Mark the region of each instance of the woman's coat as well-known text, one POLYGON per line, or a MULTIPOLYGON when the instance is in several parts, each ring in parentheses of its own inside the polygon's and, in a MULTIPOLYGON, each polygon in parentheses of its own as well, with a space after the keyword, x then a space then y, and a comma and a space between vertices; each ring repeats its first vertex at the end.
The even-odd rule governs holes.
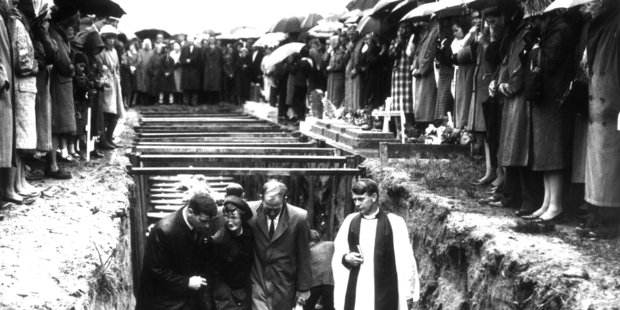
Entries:
POLYGON ((74 72, 71 55, 70 42, 66 33, 58 24, 50 23, 49 32, 51 39, 55 41, 58 48, 58 56, 53 65, 50 75, 50 92, 52 107, 52 130, 53 134, 74 134, 76 131, 76 124, 73 97, 73 88, 72 79, 74 72))
POLYGON ((588 62, 591 74, 590 85, 589 120, 587 142, 586 173, 585 177, 586 187, 585 200, 593 205, 603 207, 620 207, 620 192, 618 188, 618 180, 620 180, 620 133, 617 129, 620 110, 620 39, 618 35, 620 31, 620 11, 617 1, 612 0, 605 3, 603 15, 593 21, 589 29, 588 56, 588 62))

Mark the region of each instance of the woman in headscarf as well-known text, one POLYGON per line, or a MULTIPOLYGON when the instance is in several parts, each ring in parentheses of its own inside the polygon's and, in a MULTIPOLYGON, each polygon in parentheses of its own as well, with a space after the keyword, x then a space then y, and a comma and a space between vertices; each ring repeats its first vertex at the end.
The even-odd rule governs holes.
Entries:
POLYGON ((235 89, 237 100, 237 105, 243 105, 250 97, 250 82, 251 64, 251 60, 248 49, 243 46, 239 51, 239 56, 236 61, 235 66, 235 89))
POLYGON ((563 186, 566 170, 571 166, 570 156, 572 148, 572 127, 570 121, 572 116, 563 104, 562 99, 568 89, 573 76, 573 52, 576 47, 576 39, 571 29, 561 14, 557 12, 546 13, 543 17, 536 19, 540 33, 540 55, 532 56, 540 59, 540 67, 542 74, 541 97, 532 103, 532 135, 531 170, 543 172, 545 193, 542 206, 531 217, 538 217, 544 221, 552 220, 563 212, 563 186))
POLYGON ((169 55, 173 62, 173 68, 174 68, 172 76, 173 78, 173 85, 172 90, 173 102, 179 104, 181 103, 183 98, 181 86, 182 68, 180 62, 181 45, 177 41, 172 41, 171 45, 171 49, 169 55))
POLYGON ((471 55, 473 54, 462 53, 475 39, 476 33, 471 31, 471 23, 469 18, 463 17, 456 20, 452 23, 452 28, 454 39, 451 45, 453 63, 456 65, 454 78, 455 88, 454 116, 454 124, 455 128, 462 128, 468 126, 469 113, 471 101, 474 72, 475 66, 475 61, 471 55))
POLYGON ((247 203, 242 199, 236 196, 228 196, 224 202, 223 213, 226 224, 213 236, 210 251, 211 262, 210 266, 214 271, 212 293, 215 303, 215 310, 251 310, 251 294, 250 273, 253 260, 253 233, 247 222, 254 215, 247 203))
MULTIPOLYGON (((65 16, 61 10, 53 11, 49 32, 50 37, 55 43, 57 47, 57 56, 54 60, 50 75, 50 92, 52 108, 52 122, 53 150, 60 146, 63 150, 66 145, 66 137, 75 135, 76 131, 75 113, 74 108, 72 79, 74 72, 74 67, 72 61, 70 43, 73 31, 72 27, 77 23, 77 15, 71 16, 65 16)), ((65 171, 58 166, 56 152, 52 150, 49 155, 49 165, 46 170, 46 176, 59 179, 66 179, 71 178, 71 174, 65 171)))
POLYGON ((328 63, 326 70, 328 75, 327 88, 327 99, 336 107, 340 107, 344 99, 345 75, 344 71, 345 69, 346 61, 345 49, 339 36, 332 36, 329 41, 330 45, 326 53, 326 63, 328 63))
POLYGON ((150 98, 149 94, 151 93, 150 87, 151 85, 150 78, 148 74, 148 65, 150 61, 154 54, 153 48, 151 40, 147 38, 143 40, 142 44, 142 48, 138 51, 138 57, 136 63, 135 78, 136 76, 136 89, 138 94, 137 99, 138 104, 146 104, 150 103, 150 98))

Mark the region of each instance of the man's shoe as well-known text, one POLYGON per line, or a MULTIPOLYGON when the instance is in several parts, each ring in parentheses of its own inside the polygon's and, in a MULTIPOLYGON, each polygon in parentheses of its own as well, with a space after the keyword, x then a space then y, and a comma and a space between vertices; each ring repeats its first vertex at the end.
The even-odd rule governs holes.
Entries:
POLYGON ((98 147, 101 149, 106 150, 112 150, 116 148, 107 141, 108 140, 103 139, 98 143, 98 147))
POLYGON ((104 154, 103 154, 97 150, 93 150, 92 152, 91 150, 90 157, 93 158, 103 158, 104 156, 104 154))
POLYGON ((71 179, 72 177, 72 175, 68 172, 60 168, 59 169, 55 171, 50 171, 52 170, 48 167, 45 171, 45 176, 49 178, 60 179, 71 179))

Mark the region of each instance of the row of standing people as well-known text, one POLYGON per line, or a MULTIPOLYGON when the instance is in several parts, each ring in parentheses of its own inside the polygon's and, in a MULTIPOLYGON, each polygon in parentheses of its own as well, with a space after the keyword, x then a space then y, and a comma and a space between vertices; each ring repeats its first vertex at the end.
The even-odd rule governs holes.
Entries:
POLYGON ((262 60, 262 54, 255 50, 244 46, 247 42, 222 46, 220 42, 214 38, 203 39, 196 37, 189 42, 185 42, 173 40, 165 41, 162 35, 158 36, 153 44, 150 39, 145 39, 141 42, 131 41, 127 46, 127 50, 122 52, 122 65, 125 73, 122 78, 126 96, 126 102, 143 104, 152 103, 180 103, 197 105, 199 101, 212 104, 224 101, 241 104, 250 98, 250 83, 259 83, 261 74, 259 65, 262 60))
MULTIPOLYGON (((61 160, 73 161, 73 157, 84 156, 87 127, 87 109, 92 108, 92 136, 99 136, 101 143, 111 147, 116 146, 112 140, 116 125, 124 110, 120 98, 120 89, 118 73, 118 59, 113 47, 114 39, 104 42, 106 34, 100 32, 108 21, 107 17, 99 17, 86 24, 79 25, 79 15, 68 13, 55 7, 37 7, 35 2, 23 0, 13 0, 11 6, 4 1, 0 1, 0 22, 2 72, 3 84, 2 92, 0 146, 0 175, 2 179, 2 200, 19 204, 32 203, 39 192, 26 181, 25 161, 34 166, 38 164, 43 168, 46 177, 61 179, 71 178, 71 174, 57 163, 61 160)), ((113 37, 116 32, 114 26, 106 25, 111 29, 107 37, 113 37)))

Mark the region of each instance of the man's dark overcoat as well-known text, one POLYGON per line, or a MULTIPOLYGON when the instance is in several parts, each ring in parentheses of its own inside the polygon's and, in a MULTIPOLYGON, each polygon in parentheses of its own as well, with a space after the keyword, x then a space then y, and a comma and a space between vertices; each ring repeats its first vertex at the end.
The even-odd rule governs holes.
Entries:
POLYGON ((307 212, 297 207, 285 204, 281 212, 279 222, 272 239, 269 238, 267 223, 267 216, 263 210, 262 201, 250 204, 254 215, 248 223, 254 233, 254 262, 250 277, 252 285, 252 301, 254 310, 291 310, 294 306, 295 291, 305 291, 310 289, 312 285, 312 274, 310 264, 309 235, 309 227, 307 221, 307 212))
POLYGON ((183 217, 184 208, 181 209, 167 216, 158 222, 149 235, 144 256, 140 293, 137 299, 136 310, 177 310, 194 309, 200 302, 200 291, 193 291, 188 288, 189 278, 196 275, 205 276, 204 264, 206 260, 203 239, 196 235, 194 231, 189 228, 183 217))
POLYGON ((201 89, 201 81, 202 61, 201 49, 195 46, 194 47, 190 54, 190 46, 194 45, 190 43, 181 49, 180 60, 181 65, 182 69, 181 80, 181 89, 185 91, 197 91, 201 89))

